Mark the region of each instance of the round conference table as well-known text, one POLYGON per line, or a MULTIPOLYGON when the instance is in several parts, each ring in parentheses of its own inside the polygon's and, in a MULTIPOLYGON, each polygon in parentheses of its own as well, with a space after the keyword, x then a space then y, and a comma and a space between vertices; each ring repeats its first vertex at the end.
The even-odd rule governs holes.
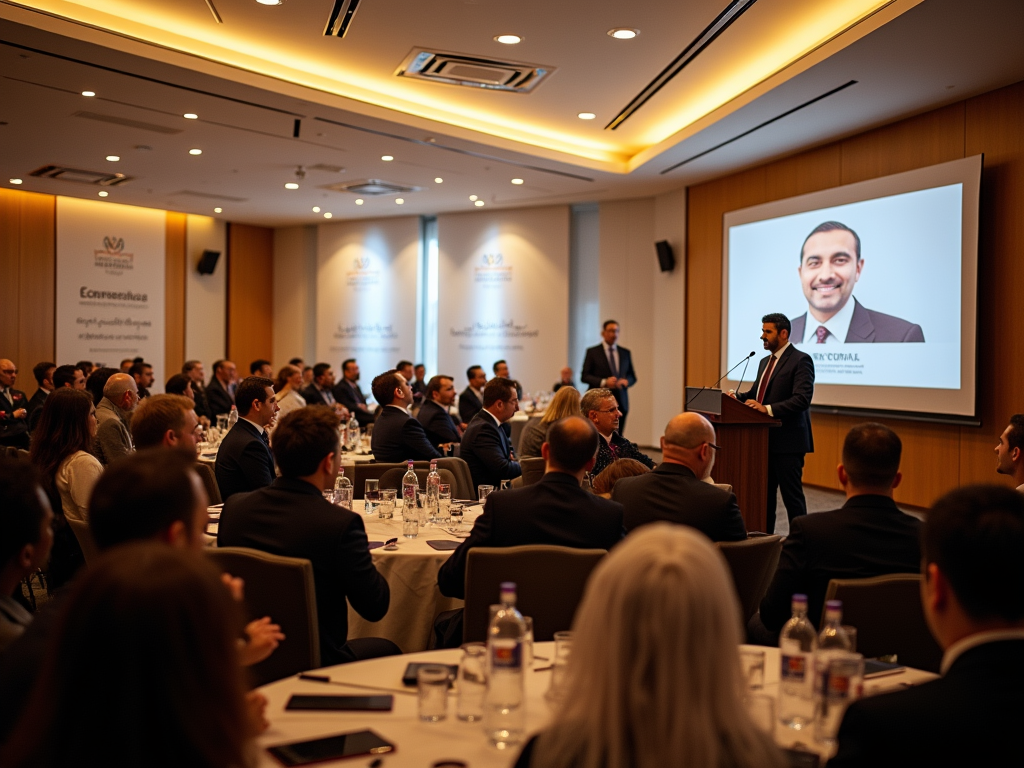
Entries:
MULTIPOLYGON (((456 690, 449 692, 447 719, 433 723, 418 720, 416 688, 403 686, 401 678, 407 664, 414 661, 459 664, 462 651, 455 649, 416 653, 330 667, 315 673, 331 677, 332 683, 301 680, 296 675, 259 688, 268 699, 266 714, 271 726, 258 740, 260 751, 258 766, 267 767, 280 765, 263 749, 269 746, 367 729, 371 729, 396 746, 395 751, 384 756, 386 768, 427 768, 438 760, 460 760, 471 768, 507 768, 514 763, 520 749, 499 750, 489 744, 480 722, 467 723, 455 717, 456 690), (287 712, 284 708, 291 694, 328 695, 370 695, 394 692, 394 706, 392 712, 287 712)), ((554 643, 536 643, 534 668, 526 672, 526 738, 543 729, 551 717, 552 709, 544 697, 550 683, 549 666, 554 643)), ((906 669, 898 673, 865 682, 865 695, 922 683, 937 676, 920 670, 906 669)), ((781 747, 797 747, 826 756, 826 750, 814 740, 812 730, 794 731, 776 722, 775 740, 781 747)), ((765 694, 776 697, 778 692, 780 656, 778 648, 741 647, 765 651, 765 694)), ((351 759, 328 762, 321 765, 364 765, 351 759)))

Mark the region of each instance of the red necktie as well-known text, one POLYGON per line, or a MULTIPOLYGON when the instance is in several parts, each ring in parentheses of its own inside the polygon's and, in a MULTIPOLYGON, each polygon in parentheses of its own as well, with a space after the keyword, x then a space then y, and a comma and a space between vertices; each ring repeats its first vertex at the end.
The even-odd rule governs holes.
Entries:
POLYGON ((819 326, 816 330, 817 344, 824 344, 829 334, 829 331, 823 326, 819 326))
POLYGON ((777 359, 773 353, 761 379, 757 395, 757 401, 763 404, 763 400, 768 383, 776 363, 777 359))

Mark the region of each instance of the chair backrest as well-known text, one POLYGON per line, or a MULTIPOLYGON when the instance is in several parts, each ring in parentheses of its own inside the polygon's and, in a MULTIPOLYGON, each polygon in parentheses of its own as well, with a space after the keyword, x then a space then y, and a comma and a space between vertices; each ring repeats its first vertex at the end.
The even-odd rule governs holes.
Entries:
POLYGON ((93 561, 98 556, 99 552, 92 535, 88 522, 69 518, 65 518, 76 538, 81 549, 87 564, 93 561))
POLYGON ((503 548, 475 547, 468 552, 465 585, 464 642, 485 641, 489 618, 489 606, 498 602, 501 582, 512 581, 517 584, 517 607, 523 615, 533 617, 534 641, 550 641, 556 631, 569 630, 589 576, 606 551, 601 549, 584 549, 547 545, 527 545, 503 548))
POLYGON ((834 579, 829 582, 826 600, 841 600, 843 604, 843 623, 857 628, 857 651, 867 659, 895 653, 900 664, 935 672, 939 672, 943 651, 929 631, 921 603, 919 574, 891 574, 865 579, 834 579))
MULTIPOLYGON (((388 469, 380 479, 380 489, 391 488, 398 490, 398 495, 400 499, 403 479, 408 466, 388 469)), ((456 481, 454 476, 449 470, 438 467, 438 473, 441 484, 451 484, 454 499, 455 495, 456 481)), ((413 466, 421 490, 426 488, 426 479, 429 473, 429 467, 417 467, 413 466)))
MULTIPOLYGON (((254 684, 260 685, 320 666, 320 647, 314 577, 311 561, 305 559, 280 556, 253 549, 237 547, 209 548, 208 554, 222 570, 245 581, 245 601, 250 620, 268 615, 280 627, 286 638, 269 658, 250 668, 254 684)), ((340 606, 339 610, 347 610, 347 606, 340 606)))
POLYGON ((213 467, 209 463, 198 461, 193 465, 196 471, 202 481, 207 493, 210 505, 216 505, 221 504, 223 500, 220 493, 213 467))
POLYGON ((739 601, 744 626, 757 611, 777 568, 782 548, 782 537, 777 535, 767 535, 734 542, 719 542, 718 545, 730 568, 739 601))
POLYGON ((544 459, 539 457, 533 457, 520 460, 522 471, 522 485, 526 486, 534 484, 540 480, 545 473, 545 468, 546 464, 544 459))

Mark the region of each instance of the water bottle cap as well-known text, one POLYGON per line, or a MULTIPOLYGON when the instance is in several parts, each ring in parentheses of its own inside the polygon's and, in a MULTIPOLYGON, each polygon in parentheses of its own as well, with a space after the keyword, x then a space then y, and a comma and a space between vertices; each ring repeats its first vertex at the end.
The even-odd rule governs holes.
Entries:
POLYGON ((793 594, 792 599, 793 602, 801 602, 806 603, 808 599, 806 594, 793 594))
POLYGON ((842 601, 838 600, 830 600, 826 602, 826 610, 832 611, 835 610, 837 611, 842 609, 842 601))
POLYGON ((516 591, 516 583, 512 582, 502 582, 500 585, 500 590, 503 592, 516 591))

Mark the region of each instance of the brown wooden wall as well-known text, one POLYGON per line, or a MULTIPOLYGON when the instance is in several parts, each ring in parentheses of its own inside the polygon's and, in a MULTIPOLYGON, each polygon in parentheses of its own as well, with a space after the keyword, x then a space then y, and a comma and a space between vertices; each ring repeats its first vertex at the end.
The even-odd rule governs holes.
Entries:
POLYGON ((240 378, 248 375, 248 366, 254 359, 272 359, 273 343, 273 229, 241 224, 228 224, 227 295, 227 356, 237 365, 240 378))
MULTIPOLYGON (((978 409, 982 427, 960 427, 885 419, 903 438, 903 483, 897 491, 898 502, 926 507, 945 491, 971 482, 998 482, 993 449, 1011 414, 1024 411, 1024 313, 1019 304, 1024 285, 1024 86, 1023 82, 830 144, 689 188, 688 196, 687 319, 685 381, 690 384, 715 380, 719 376, 723 214, 735 209, 984 153, 979 254, 978 409)), ((813 413, 815 453, 808 455, 803 479, 810 484, 839 488, 836 473, 843 437, 850 426, 862 419, 813 413)))

